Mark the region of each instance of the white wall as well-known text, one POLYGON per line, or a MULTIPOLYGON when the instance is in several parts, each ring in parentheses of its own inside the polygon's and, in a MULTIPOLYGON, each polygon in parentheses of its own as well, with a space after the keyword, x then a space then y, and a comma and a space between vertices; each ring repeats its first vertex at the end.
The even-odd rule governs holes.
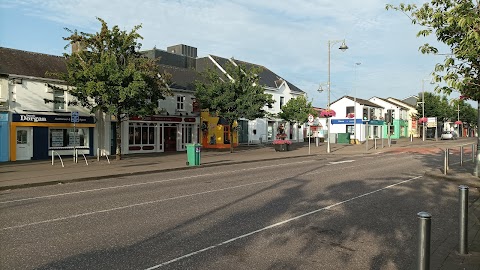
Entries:
MULTIPOLYGON (((89 109, 78 106, 68 105, 68 102, 75 99, 65 91, 65 104, 63 110, 54 110, 54 103, 45 103, 44 99, 53 100, 54 98, 53 90, 47 86, 47 83, 40 81, 36 81, 27 79, 23 79, 21 84, 9 83, 9 90, 11 94, 10 99, 10 110, 17 113, 29 113, 29 111, 36 112, 42 111, 48 113, 79 111, 80 115, 87 116, 91 116, 89 109)), ((63 86, 56 83, 56 86, 67 89, 63 86)), ((54 85, 53 83, 49 83, 54 85)))

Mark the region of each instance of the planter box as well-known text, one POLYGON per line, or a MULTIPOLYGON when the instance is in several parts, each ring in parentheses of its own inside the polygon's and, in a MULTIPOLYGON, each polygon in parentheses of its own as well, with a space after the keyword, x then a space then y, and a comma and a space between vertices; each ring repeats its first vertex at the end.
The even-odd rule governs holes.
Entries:
POLYGON ((289 151, 290 149, 290 145, 288 144, 276 144, 275 146, 274 144, 275 151, 289 151))

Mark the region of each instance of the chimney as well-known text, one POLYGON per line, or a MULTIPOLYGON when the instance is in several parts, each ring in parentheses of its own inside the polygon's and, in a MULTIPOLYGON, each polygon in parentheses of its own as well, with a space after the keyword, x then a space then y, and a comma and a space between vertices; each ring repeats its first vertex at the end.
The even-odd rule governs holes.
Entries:
POLYGON ((167 47, 167 51, 171 53, 172 53, 189 57, 193 58, 197 58, 197 48, 190 46, 182 44, 180 44, 176 45, 167 47))

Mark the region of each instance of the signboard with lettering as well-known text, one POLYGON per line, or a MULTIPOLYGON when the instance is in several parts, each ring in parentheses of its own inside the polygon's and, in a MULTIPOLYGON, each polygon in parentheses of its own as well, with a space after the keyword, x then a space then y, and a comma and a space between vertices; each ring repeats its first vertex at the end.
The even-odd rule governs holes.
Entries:
POLYGON ((74 123, 79 123, 79 113, 75 111, 74 111, 72 112, 71 113, 71 122, 74 123))
MULTIPOLYGON (((353 126, 354 122, 354 119, 331 119, 331 124, 352 124, 353 126)), ((355 119, 357 124, 363 124, 363 123, 362 119, 355 119)))
MULTIPOLYGON (((12 114, 12 122, 20 122, 43 123, 72 123, 71 115, 50 115, 28 114, 12 114)), ((94 116, 79 116, 77 123, 84 124, 95 124, 94 116)))

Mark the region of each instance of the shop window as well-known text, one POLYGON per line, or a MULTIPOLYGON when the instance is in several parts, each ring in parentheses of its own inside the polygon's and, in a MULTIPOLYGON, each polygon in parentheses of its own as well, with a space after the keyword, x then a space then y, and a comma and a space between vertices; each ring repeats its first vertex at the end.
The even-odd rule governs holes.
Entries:
POLYGON ((153 150, 155 142, 155 124, 151 123, 130 123, 128 131, 129 141, 129 150, 153 150))
POLYGON ((224 126, 224 144, 230 144, 230 127, 228 126, 224 126))
POLYGON ((89 148, 89 132, 88 128, 75 128, 77 129, 69 128, 64 129, 49 129, 49 143, 51 148, 62 148, 80 147, 89 148))

